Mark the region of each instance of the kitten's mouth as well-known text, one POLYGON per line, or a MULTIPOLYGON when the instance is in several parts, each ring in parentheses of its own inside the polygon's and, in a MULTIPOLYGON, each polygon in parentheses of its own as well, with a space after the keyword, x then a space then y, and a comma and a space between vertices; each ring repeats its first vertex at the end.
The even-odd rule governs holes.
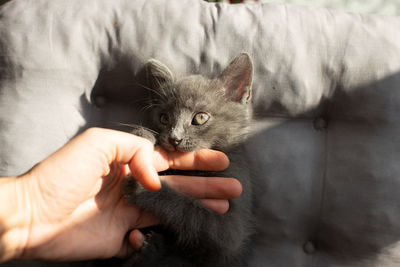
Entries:
POLYGON ((171 147, 173 148, 168 151, 186 152, 190 152, 194 151, 194 150, 183 147, 171 147))
POLYGON ((164 149, 171 152, 176 152, 174 151, 181 152, 191 152, 195 150, 195 148, 194 147, 190 147, 182 145, 181 144, 176 146, 172 145, 168 143, 160 145, 164 148, 164 149))

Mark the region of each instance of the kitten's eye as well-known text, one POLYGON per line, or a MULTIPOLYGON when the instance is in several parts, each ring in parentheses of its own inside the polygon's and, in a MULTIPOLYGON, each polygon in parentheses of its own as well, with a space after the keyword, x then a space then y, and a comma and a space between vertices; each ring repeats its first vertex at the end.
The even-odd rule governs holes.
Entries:
POLYGON ((160 122, 165 125, 167 125, 169 122, 169 118, 167 114, 163 113, 160 115, 160 122))
POLYGON ((206 113, 202 112, 198 112, 200 113, 197 113, 194 117, 192 121, 192 125, 202 125, 206 123, 209 120, 210 116, 206 113))

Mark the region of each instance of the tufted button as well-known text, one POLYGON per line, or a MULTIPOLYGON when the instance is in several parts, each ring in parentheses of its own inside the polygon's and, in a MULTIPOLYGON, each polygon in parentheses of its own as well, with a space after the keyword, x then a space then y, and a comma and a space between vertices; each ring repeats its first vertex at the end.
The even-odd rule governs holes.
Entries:
POLYGON ((98 107, 100 107, 104 106, 107 102, 107 101, 106 97, 105 97, 101 95, 97 95, 99 96, 95 96, 93 100, 94 100, 94 104, 98 107))
POLYGON ((328 125, 328 123, 326 119, 322 117, 317 117, 319 118, 315 118, 313 122, 314 129, 318 131, 321 131, 326 129, 328 125))
POLYGON ((305 253, 309 254, 313 254, 314 253, 316 249, 315 248, 315 244, 314 246, 313 242, 309 241, 307 242, 303 245, 303 249, 305 253))

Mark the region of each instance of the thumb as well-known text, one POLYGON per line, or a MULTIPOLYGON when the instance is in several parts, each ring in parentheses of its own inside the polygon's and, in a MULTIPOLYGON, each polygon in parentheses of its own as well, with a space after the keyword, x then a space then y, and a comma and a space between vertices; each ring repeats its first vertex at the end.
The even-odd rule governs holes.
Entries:
MULTIPOLYGON (((89 140, 96 152, 100 151, 101 153, 96 153, 97 156, 103 154, 107 167, 113 162, 115 161, 121 164, 128 164, 132 174, 147 190, 157 190, 161 188, 161 184, 157 172, 153 163, 153 159, 154 147, 152 143, 146 139, 134 135, 129 133, 114 130, 98 128, 91 128, 82 134, 81 140, 85 145, 89 140)), ((103 173, 103 176, 108 174, 109 168, 107 172, 103 173)))
POLYGON ((154 166, 153 158, 154 150, 154 146, 147 139, 143 139, 139 147, 138 147, 129 163, 130 170, 133 177, 143 185, 146 189, 154 191, 161 189, 161 185, 158 174, 154 166))

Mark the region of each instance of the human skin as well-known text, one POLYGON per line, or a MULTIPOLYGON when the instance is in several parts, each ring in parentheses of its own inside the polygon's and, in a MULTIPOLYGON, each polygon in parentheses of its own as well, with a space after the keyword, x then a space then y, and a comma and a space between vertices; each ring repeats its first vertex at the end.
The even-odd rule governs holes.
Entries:
POLYGON ((149 141, 131 134, 107 129, 91 128, 76 137, 64 146, 21 176, 0 179, 0 250, 0 262, 12 259, 73 260, 80 260, 127 256, 143 244, 143 236, 138 229, 158 223, 154 215, 141 211, 139 207, 127 205, 122 195, 121 182, 130 174, 149 190, 159 190, 161 185, 160 179, 164 180, 173 188, 198 199, 208 208, 219 213, 224 213, 229 209, 228 199, 240 196, 242 188, 239 182, 233 178, 169 176, 159 177, 157 172, 171 168, 175 169, 220 171, 228 167, 229 161, 223 153, 210 150, 201 150, 189 153, 167 152, 153 146, 149 141))

